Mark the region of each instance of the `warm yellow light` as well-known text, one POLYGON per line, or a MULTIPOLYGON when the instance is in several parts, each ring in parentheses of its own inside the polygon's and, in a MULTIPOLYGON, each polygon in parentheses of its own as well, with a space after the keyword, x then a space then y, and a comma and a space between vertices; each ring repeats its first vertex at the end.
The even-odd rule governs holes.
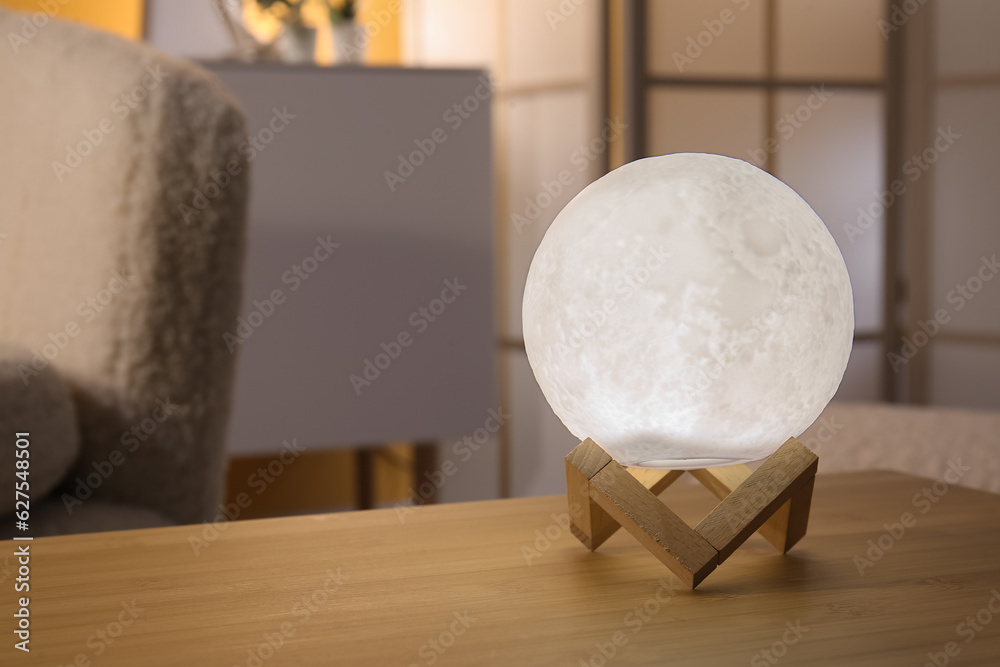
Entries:
POLYGON ((401 0, 370 0, 362 4, 359 20, 362 25, 368 26, 372 31, 372 38, 369 43, 366 58, 367 64, 394 65, 401 65, 400 26, 402 21, 401 14, 403 9, 401 0))
MULTIPOLYGON (((358 18, 360 24, 369 27, 372 35, 367 47, 365 62, 369 64, 388 65, 397 65, 401 64, 400 47, 400 28, 402 5, 401 0, 369 0, 362 4, 358 18)), ((303 23, 308 26, 318 28, 316 62, 320 64, 332 64, 334 47, 326 3, 320 0, 304 0, 302 9, 303 23)), ((261 42, 271 42, 281 29, 281 21, 276 13, 262 10, 255 0, 244 0, 244 21, 251 33, 261 42)))
POLYGON ((24 12, 42 12, 58 19, 78 22, 137 41, 143 37, 143 18, 144 2, 140 0, 73 0, 64 3, 58 1, 41 4, 38 0, 0 0, 0 4, 24 12))

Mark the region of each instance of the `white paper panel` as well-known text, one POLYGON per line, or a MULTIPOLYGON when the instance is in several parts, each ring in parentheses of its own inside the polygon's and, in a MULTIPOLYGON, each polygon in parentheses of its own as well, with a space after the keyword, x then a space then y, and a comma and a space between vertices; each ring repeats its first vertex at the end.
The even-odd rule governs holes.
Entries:
POLYGON ((886 372, 892 372, 881 352, 882 348, 880 342, 866 341, 855 344, 842 383, 834 399, 842 401, 878 401, 881 397, 881 373, 886 372))
POLYGON ((762 91, 739 89, 710 89, 687 87, 661 87, 650 91, 648 124, 650 155, 658 155, 680 152, 696 152, 715 153, 748 160, 752 151, 762 146, 765 122, 765 96, 762 91))
POLYGON ((757 0, 655 0, 648 3, 647 32, 649 67, 652 73, 664 76, 759 77, 765 73, 765 3, 757 0))
POLYGON ((939 342, 933 344, 930 350, 924 349, 920 354, 931 353, 930 399, 932 404, 985 409, 1000 409, 1000 348, 975 345, 963 345, 939 342))
POLYGON ((883 17, 885 2, 881 0, 776 0, 777 16, 776 63, 778 76, 796 79, 879 79, 884 71, 886 42, 878 22, 883 17))
POLYGON ((997 161, 1000 150, 1000 86, 967 88, 943 88, 938 91, 937 121, 940 131, 926 158, 939 157, 927 173, 934 183, 931 243, 932 291, 930 299, 935 308, 946 308, 951 318, 948 326, 970 330, 1000 332, 1000 276, 990 260, 1000 254, 1000 171, 997 161))
POLYGON ((504 362, 507 366, 511 385, 512 403, 511 454, 511 493, 515 497, 566 493, 564 458, 580 442, 562 424, 552 411, 538 387, 524 353, 519 351, 505 352, 504 362))
POLYGON ((936 4, 935 11, 936 46, 937 66, 940 75, 946 76, 1000 73, 1000 41, 996 38, 1000 30, 1000 3, 995 0, 945 0, 936 4))
POLYGON ((562 208, 584 187, 599 176, 600 152, 588 149, 586 144, 600 137, 593 115, 591 99, 586 93, 569 91, 520 98, 506 102, 505 111, 508 117, 508 216, 499 223, 505 226, 508 289, 507 318, 508 329, 504 336, 521 339, 521 301, 528 269, 535 250, 549 225, 562 208))
POLYGON ((580 81, 597 82, 596 74, 600 52, 598 23, 600 3, 588 1, 578 5, 561 0, 505 0, 508 40, 506 54, 507 58, 506 85, 536 85, 551 82, 580 81))
POLYGON ((495 71, 498 37, 499 0, 409 0, 402 13, 403 21, 402 39, 404 57, 407 63, 427 67, 480 67, 495 71))
POLYGON ((837 90, 824 102, 816 93, 806 90, 779 93, 776 134, 782 140, 775 155, 778 176, 796 190, 816 211, 828 226, 845 258, 854 288, 856 324, 857 330, 868 331, 880 328, 882 322, 884 267, 884 216, 880 214, 882 194, 884 190, 884 131, 882 98, 880 93, 837 90), (877 213, 870 225, 858 209, 877 213))

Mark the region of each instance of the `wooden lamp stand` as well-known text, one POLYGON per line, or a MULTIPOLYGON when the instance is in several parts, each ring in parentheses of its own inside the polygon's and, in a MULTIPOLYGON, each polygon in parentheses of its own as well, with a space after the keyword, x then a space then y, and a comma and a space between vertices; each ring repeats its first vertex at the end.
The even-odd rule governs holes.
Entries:
POLYGON ((791 437, 755 471, 741 465, 683 471, 625 468, 588 437, 566 457, 567 491, 570 508, 575 504, 583 510, 572 519, 571 530, 591 551, 595 550, 622 525, 692 589, 726 559, 754 532, 758 531, 784 554, 805 535, 818 460, 816 454, 791 437), (722 501, 693 530, 656 497, 685 472, 689 472, 722 501))

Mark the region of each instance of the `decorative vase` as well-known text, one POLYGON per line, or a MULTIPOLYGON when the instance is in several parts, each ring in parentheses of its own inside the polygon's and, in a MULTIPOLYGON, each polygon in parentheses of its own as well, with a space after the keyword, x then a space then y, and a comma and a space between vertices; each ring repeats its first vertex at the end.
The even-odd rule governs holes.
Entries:
POLYGON ((359 64, 363 62, 368 41, 368 37, 363 27, 354 21, 346 20, 332 25, 334 41, 334 61, 339 64, 359 64))
POLYGON ((275 42, 281 58, 284 62, 294 64, 313 63, 316 47, 316 29, 299 23, 286 23, 275 42))

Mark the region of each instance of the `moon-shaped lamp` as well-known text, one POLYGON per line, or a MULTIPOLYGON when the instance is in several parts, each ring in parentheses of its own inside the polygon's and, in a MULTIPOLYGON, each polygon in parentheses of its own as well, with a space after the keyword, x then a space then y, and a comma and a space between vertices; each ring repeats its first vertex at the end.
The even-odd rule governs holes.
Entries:
POLYGON ((595 443, 621 466, 696 471, 766 458, 812 423, 834 395, 842 379, 852 347, 854 323, 851 286, 843 258, 824 223, 803 199, 778 179, 744 161, 708 154, 676 154, 638 160, 615 170, 588 186, 561 211, 546 233, 532 260, 523 299, 523 331, 528 360, 543 394, 558 417, 575 436, 595 443))
POLYGON ((568 204, 549 227, 532 261, 523 300, 523 331, 528 360, 544 396, 567 428, 580 439, 591 437, 622 464, 650 468, 690 469, 752 461, 768 456, 789 437, 799 435, 816 419, 839 387, 851 350, 854 325, 851 287, 844 261, 826 226, 803 199, 781 181, 743 161, 715 155, 677 154, 634 161, 595 181, 568 204))

